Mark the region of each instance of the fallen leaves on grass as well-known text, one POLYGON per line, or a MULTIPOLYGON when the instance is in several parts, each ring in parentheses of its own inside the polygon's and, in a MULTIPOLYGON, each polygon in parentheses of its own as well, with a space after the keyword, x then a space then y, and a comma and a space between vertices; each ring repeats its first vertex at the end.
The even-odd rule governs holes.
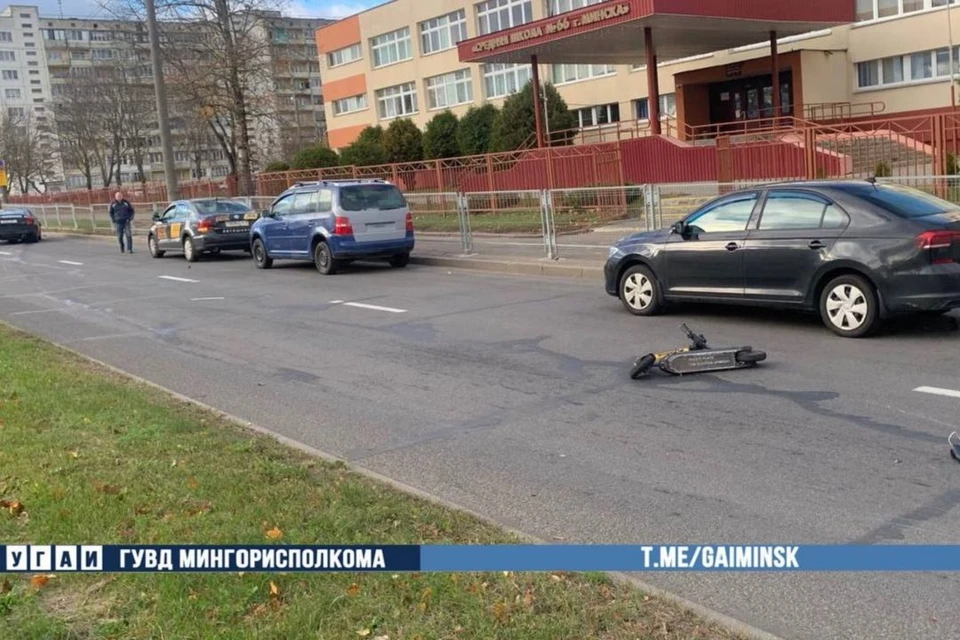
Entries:
POLYGON ((347 595, 352 596, 357 596, 360 592, 360 586, 356 583, 352 583, 346 590, 347 595))
POLYGON ((372 633, 370 629, 361 629, 356 632, 358 636, 362 637, 366 637, 370 635, 372 633))
POLYGON ((0 500, 0 508, 6 509, 14 516, 18 516, 24 511, 24 507, 23 503, 18 500, 0 500))
POLYGON ((199 486, 199 482, 198 481, 195 477, 192 477, 188 480, 187 485, 191 490, 195 490, 200 487, 199 486))
POLYGON ((0 595, 8 593, 13 590, 12 583, 8 580, 4 579, 0 584, 0 595))
POLYGON ((44 574, 39 574, 32 577, 30 581, 32 586, 38 590, 42 588, 48 584, 51 578, 55 577, 54 575, 44 574))
POLYGON ((273 528, 265 532, 265 536, 269 539, 274 540, 280 540, 283 536, 283 532, 275 525, 273 528))
POLYGON ((76 450, 66 450, 66 454, 70 457, 74 459, 78 459, 80 456, 79 452, 76 450))
POLYGON ((121 487, 117 485, 112 485, 103 483, 98 480, 93 481, 93 485, 96 491, 102 493, 109 495, 118 495, 121 491, 121 487))

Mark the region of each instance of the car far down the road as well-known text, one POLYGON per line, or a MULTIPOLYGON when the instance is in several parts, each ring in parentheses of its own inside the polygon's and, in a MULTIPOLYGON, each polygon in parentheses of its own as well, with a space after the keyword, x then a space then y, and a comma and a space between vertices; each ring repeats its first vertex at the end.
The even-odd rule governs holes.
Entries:
POLYGON ((0 209, 0 240, 5 240, 11 243, 24 241, 29 242, 39 242, 42 238, 41 223, 28 208, 15 208, 13 209, 0 209))
POLYGON ((914 313, 943 313, 960 307, 960 206, 918 190, 868 181, 812 181, 778 184, 740 190, 712 200, 670 228, 628 236, 612 247, 605 269, 606 291, 620 298, 628 312, 644 317, 658 313, 668 302, 681 301, 732 303, 818 311, 825 325, 842 337, 860 337, 869 334, 884 317, 914 313))
POLYGON ((382 180, 351 180, 299 183, 281 194, 254 225, 251 232, 253 258, 257 267, 263 269, 270 268, 274 260, 281 259, 312 261, 320 273, 326 275, 334 274, 341 266, 360 259, 386 259, 392 267, 402 268, 407 265, 415 243, 413 221, 405 199, 398 187, 382 180))
POLYGON ((181 252, 187 261, 195 262, 204 254, 217 254, 223 251, 250 251, 250 228, 259 215, 241 199, 205 198, 173 202, 161 213, 153 215, 153 224, 148 233, 148 248, 153 258, 161 258, 168 252, 181 252))

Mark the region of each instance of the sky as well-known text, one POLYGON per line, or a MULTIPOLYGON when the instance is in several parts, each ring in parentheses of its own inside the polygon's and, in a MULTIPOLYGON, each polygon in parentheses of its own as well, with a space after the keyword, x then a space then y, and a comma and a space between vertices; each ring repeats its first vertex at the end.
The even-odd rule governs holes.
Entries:
MULTIPOLYGON (((285 5, 283 10, 286 15, 297 17, 343 18, 383 2, 385 0, 281 0, 285 5)), ((106 0, 61 0, 64 15, 68 17, 107 17, 109 13, 102 6, 106 0)), ((56 0, 0 0, 0 8, 13 4, 24 6, 39 6, 41 16, 56 17, 60 15, 60 3, 56 0)))

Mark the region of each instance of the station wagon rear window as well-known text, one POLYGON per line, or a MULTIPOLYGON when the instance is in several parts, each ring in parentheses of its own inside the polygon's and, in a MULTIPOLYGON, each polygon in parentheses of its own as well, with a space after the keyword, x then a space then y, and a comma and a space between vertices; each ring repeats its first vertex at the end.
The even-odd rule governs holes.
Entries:
POLYGON ((406 206, 406 201, 398 189, 394 185, 369 184, 365 185, 348 186, 340 188, 340 207, 346 211, 360 211, 370 209, 389 210, 400 209, 406 206))
POLYGON ((241 202, 226 200, 221 200, 217 201, 198 201, 194 203, 201 215, 222 214, 241 214, 249 212, 250 208, 241 202))
POLYGON ((868 185, 845 188, 847 192, 902 218, 917 218, 951 212, 960 211, 957 205, 927 193, 914 189, 888 185, 868 185))

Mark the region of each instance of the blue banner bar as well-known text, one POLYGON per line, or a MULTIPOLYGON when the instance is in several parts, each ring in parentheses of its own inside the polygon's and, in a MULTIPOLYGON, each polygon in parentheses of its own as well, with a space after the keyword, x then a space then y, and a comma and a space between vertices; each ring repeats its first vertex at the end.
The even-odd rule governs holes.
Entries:
POLYGON ((327 546, 281 545, 0 545, 0 573, 119 572, 441 572, 489 572, 493 571, 570 572, 619 571, 624 572, 903 572, 960 572, 960 545, 925 546, 921 545, 476 545, 327 546))

